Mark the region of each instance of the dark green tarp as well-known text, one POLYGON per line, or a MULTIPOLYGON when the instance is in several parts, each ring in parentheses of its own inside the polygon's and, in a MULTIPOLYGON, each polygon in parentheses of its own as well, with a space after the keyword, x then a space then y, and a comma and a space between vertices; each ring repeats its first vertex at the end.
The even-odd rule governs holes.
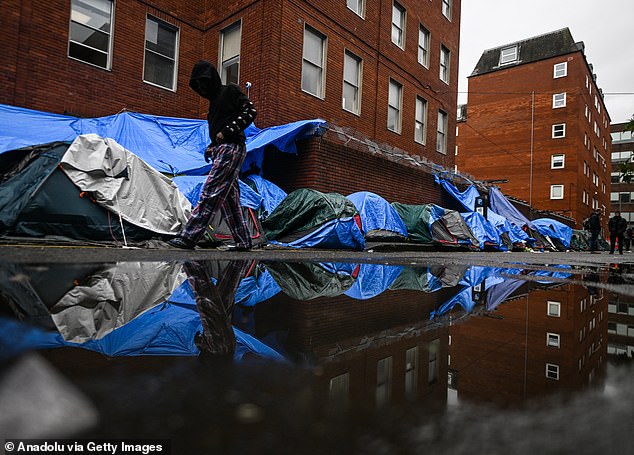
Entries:
POLYGON ((315 263, 302 263, 270 262, 267 266, 268 271, 285 294, 296 300, 304 301, 314 299, 320 297, 335 297, 341 295, 351 287, 355 282, 355 278, 348 274, 330 271, 315 263))
POLYGON ((285 198, 262 224, 268 239, 273 240, 288 241, 292 237, 298 238, 325 223, 334 219, 351 217, 358 215, 358 211, 353 203, 341 194, 335 193, 323 193, 310 189, 299 189, 288 194, 285 198))

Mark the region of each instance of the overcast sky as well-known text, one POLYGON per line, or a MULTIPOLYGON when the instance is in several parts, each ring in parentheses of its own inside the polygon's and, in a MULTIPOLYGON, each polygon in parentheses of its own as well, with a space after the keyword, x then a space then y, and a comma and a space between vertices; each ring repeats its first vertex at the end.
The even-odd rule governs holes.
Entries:
POLYGON ((568 27, 575 41, 584 41, 587 61, 593 64, 598 86, 604 91, 606 105, 613 124, 629 120, 634 113, 634 95, 611 95, 611 93, 634 93, 634 35, 630 32, 634 26, 634 0, 462 0, 459 74, 459 103, 467 102, 467 80, 483 51, 488 49, 568 27))

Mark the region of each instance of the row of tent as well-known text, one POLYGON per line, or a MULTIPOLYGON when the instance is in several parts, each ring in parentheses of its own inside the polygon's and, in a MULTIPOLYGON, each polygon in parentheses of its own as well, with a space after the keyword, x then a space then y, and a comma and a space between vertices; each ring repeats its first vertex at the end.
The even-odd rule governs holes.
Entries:
MULTIPOLYGON (((21 323, 12 318, 0 317, 0 345, 4 360, 30 349, 47 349, 65 347, 77 347, 95 351, 107 356, 167 355, 199 355, 199 348, 194 341, 203 328, 195 296, 182 264, 161 262, 151 263, 124 262, 106 266, 84 265, 30 268, 6 263, 0 265, 0 295, 10 302, 21 323), (28 275, 30 280, 14 280, 10 277, 28 275)), ((284 263, 272 262, 255 264, 244 268, 248 274, 241 278, 233 299, 233 330, 236 340, 235 359, 239 360, 247 353, 275 360, 283 360, 290 357, 281 334, 258 334, 255 325, 253 308, 281 293, 297 301, 344 296, 356 300, 368 300, 386 292, 407 290, 421 293, 421 297, 444 289, 448 297, 433 307, 428 319, 433 320, 457 310, 464 315, 469 314, 477 307, 489 312, 510 298, 530 279, 543 285, 551 285, 570 277, 570 270, 538 271, 505 268, 449 266, 411 267, 375 264, 321 263, 284 263)), ((218 282, 224 264, 215 261, 209 268, 212 282, 218 282)))
MULTIPOLYGON (((209 167, 201 153, 208 141, 206 122, 127 113, 96 119, 81 119, 0 105, 0 235, 41 237, 54 236, 93 241, 139 241, 176 235, 198 201, 209 167)), ((259 175, 266 150, 271 147, 289 153, 296 153, 296 140, 322 133, 326 123, 319 119, 260 130, 252 125, 247 131, 247 159, 242 170, 248 175, 240 184, 242 206, 255 244, 267 243, 299 248, 306 247, 364 249, 367 242, 403 242, 439 246, 457 246, 477 250, 489 249, 503 251, 526 247, 565 250, 572 248, 573 230, 558 221, 546 218, 529 221, 495 187, 489 190, 490 207, 484 216, 475 206, 479 192, 473 185, 461 192, 449 181, 436 176, 437 181, 465 210, 460 212, 431 204, 390 203, 376 193, 365 191, 345 196, 335 193, 323 193, 310 189, 299 189, 288 194, 259 175)), ((230 240, 229 231, 218 212, 210 224, 207 239, 212 242, 230 240)))

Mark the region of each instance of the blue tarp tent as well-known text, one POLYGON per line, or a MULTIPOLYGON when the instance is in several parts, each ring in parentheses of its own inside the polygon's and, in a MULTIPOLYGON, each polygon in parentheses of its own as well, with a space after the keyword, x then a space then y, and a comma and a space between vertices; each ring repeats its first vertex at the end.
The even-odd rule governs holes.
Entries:
POLYGON ((439 184, 457 201, 468 211, 472 212, 476 210, 476 199, 480 196, 478 190, 474 185, 470 185, 465 191, 461 192, 449 181, 441 178, 437 175, 434 175, 435 181, 439 184))
MULTIPOLYGON (((159 171, 167 174, 206 175, 212 166, 204 161, 203 153, 209 141, 207 120, 165 117, 126 112, 109 116, 96 118, 80 118, 49 113, 0 104, 0 153, 22 147, 58 141, 72 141, 79 135, 93 133, 105 138, 111 138, 159 171)), ((283 152, 296 153, 295 141, 313 135, 321 133, 326 124, 323 119, 301 121, 260 130, 252 124, 246 129, 248 154, 242 169, 247 170, 254 164, 261 169, 262 154, 265 147, 271 144, 283 152)))
POLYGON ((489 201, 491 210, 504 217, 512 223, 521 228, 526 225, 533 228, 531 222, 520 212, 518 211, 502 193, 498 188, 492 187, 489 190, 489 201))
POLYGON ((363 229, 366 239, 379 239, 383 238, 396 239, 403 239, 407 238, 407 229, 405 224, 391 204, 383 198, 375 193, 365 191, 363 192, 358 192, 348 195, 347 198, 352 201, 358 210, 361 218, 363 229))
POLYGON ((500 236, 506 234, 512 244, 517 244, 526 242, 531 240, 527 233, 514 224, 510 223, 507 219, 491 210, 487 210, 487 220, 494 225, 500 236))
MULTIPOLYGON (((201 194, 203 186, 207 178, 206 176, 177 176, 172 179, 179 189, 194 207, 197 204, 201 194)), ((240 205, 246 207, 258 210, 263 202, 263 198, 246 184, 241 180, 239 180, 240 196, 240 205)))
POLYGON ((570 248, 570 243, 572 236, 572 228, 558 221, 547 218, 542 218, 531 221, 537 230, 539 232, 543 235, 548 236, 552 239, 557 239, 563 244, 565 248, 570 248))
POLYGON ((387 290, 400 274, 403 270, 403 266, 391 266, 380 264, 364 263, 360 265, 359 272, 354 283, 344 294, 352 298, 360 300, 364 300, 372 298, 387 290))
POLYGON ((258 303, 265 301, 282 291, 280 287, 271 275, 269 271, 265 269, 256 276, 248 276, 241 281, 235 295, 235 303, 244 306, 254 306, 258 303))
POLYGON ((267 214, 272 213, 288 194, 273 183, 265 179, 258 175, 250 175, 245 178, 245 183, 254 186, 256 191, 263 199, 262 205, 267 214))
POLYGON ((473 233, 480 243, 479 244, 480 249, 484 250, 486 246, 501 250, 508 250, 502 243, 498 231, 490 222, 485 219, 483 215, 477 212, 467 212, 465 213, 461 213, 461 215, 473 233))
POLYGON ((365 247, 365 240, 363 234, 354 217, 334 219, 323 224, 320 227, 306 235, 289 242, 282 242, 275 240, 270 240, 268 243, 293 248, 314 248, 363 250, 365 247))

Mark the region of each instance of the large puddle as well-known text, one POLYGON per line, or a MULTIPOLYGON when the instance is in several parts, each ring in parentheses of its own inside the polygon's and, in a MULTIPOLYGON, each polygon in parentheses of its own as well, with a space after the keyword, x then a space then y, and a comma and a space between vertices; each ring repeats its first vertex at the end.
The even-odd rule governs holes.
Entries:
POLYGON ((565 452, 592 453, 631 446, 632 358, 634 351, 634 299, 628 265, 581 272, 568 266, 500 268, 414 264, 410 266, 361 263, 294 263, 243 261, 204 261, 196 262, 132 262, 72 265, 0 264, 0 428, 5 437, 163 438, 171 440, 174 453, 416 453, 434 449, 435 453, 506 453, 565 452))

